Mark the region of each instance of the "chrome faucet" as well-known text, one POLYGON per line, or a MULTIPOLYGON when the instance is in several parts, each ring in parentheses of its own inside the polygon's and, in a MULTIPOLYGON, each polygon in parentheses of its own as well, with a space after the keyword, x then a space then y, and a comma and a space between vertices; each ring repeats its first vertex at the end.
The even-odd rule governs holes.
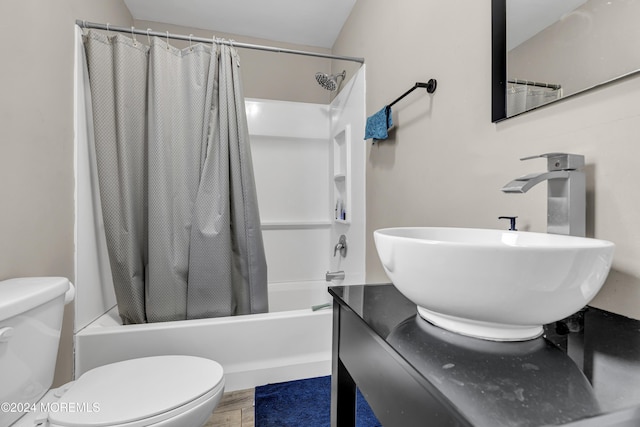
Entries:
POLYGON ((527 160, 537 158, 547 158, 547 172, 529 174, 515 179, 504 186, 501 190, 506 193, 524 193, 536 185, 544 181, 548 181, 547 212, 547 233, 580 236, 585 237, 586 221, 586 182, 585 173, 581 170, 584 166, 585 162, 583 155, 561 153, 549 153, 536 156, 526 157, 519 160, 527 160))

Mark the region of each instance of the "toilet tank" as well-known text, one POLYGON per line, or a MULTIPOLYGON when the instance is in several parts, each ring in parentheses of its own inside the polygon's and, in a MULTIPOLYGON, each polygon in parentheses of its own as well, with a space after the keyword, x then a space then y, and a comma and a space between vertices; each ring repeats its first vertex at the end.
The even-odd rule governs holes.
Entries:
MULTIPOLYGON (((49 277, 23 278, 0 281, 0 403, 15 404, 36 403, 48 390, 52 384, 61 329, 65 299, 72 300, 73 288, 67 278, 49 277)), ((8 425, 23 414, 9 411, 0 411, 0 426, 8 425)))

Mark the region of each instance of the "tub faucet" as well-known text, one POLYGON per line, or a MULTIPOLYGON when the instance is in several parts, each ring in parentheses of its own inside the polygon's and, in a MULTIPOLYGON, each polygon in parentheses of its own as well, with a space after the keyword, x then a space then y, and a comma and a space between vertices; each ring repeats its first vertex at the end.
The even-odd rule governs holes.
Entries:
POLYGON ((506 193, 524 193, 536 185, 544 181, 548 181, 547 212, 547 233, 560 234, 585 237, 586 224, 586 182, 585 173, 581 170, 584 166, 585 162, 583 155, 561 153, 549 153, 536 156, 526 157, 519 160, 527 160, 537 158, 547 158, 547 172, 529 174, 515 179, 504 186, 501 190, 506 193))

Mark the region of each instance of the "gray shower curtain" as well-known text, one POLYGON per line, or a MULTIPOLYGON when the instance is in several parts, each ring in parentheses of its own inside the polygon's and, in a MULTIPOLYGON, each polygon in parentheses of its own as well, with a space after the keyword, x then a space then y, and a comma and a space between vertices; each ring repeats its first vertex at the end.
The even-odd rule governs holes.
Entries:
POLYGON ((108 250, 119 312, 125 324, 212 317, 265 312, 268 308, 266 267, 237 54, 233 48, 220 44, 210 47, 200 44, 179 50, 156 37, 149 47, 121 34, 109 36, 90 30, 84 37, 91 92, 99 188, 108 250))

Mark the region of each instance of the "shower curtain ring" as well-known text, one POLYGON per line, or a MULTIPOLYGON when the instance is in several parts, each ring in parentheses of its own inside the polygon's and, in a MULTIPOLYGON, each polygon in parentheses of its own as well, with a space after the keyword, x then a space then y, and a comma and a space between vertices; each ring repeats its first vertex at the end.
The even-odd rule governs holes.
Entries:
POLYGON ((218 40, 214 33, 214 35, 212 37, 212 53, 216 54, 217 50, 218 40))
POLYGON ((151 30, 150 28, 147 28, 146 35, 147 33, 148 42, 150 46, 151 43, 150 34, 149 34, 151 30))
POLYGON ((231 48, 230 52, 232 54, 236 61, 236 66, 239 67, 240 67, 240 60, 236 50, 234 44, 235 41, 233 39, 229 39, 229 44, 231 48))
POLYGON ((106 25, 106 29, 108 33, 109 36, 110 34, 110 23, 107 23, 106 25))
POLYGON ((189 41, 190 51, 193 51, 192 42, 192 40, 193 34, 189 34, 189 41))
POLYGON ((131 30, 132 38, 134 42, 134 47, 137 47, 137 42, 134 32, 134 28, 132 25, 131 30))
POLYGON ((169 50, 169 33, 170 32, 166 31, 166 38, 167 46, 167 50, 169 50))

